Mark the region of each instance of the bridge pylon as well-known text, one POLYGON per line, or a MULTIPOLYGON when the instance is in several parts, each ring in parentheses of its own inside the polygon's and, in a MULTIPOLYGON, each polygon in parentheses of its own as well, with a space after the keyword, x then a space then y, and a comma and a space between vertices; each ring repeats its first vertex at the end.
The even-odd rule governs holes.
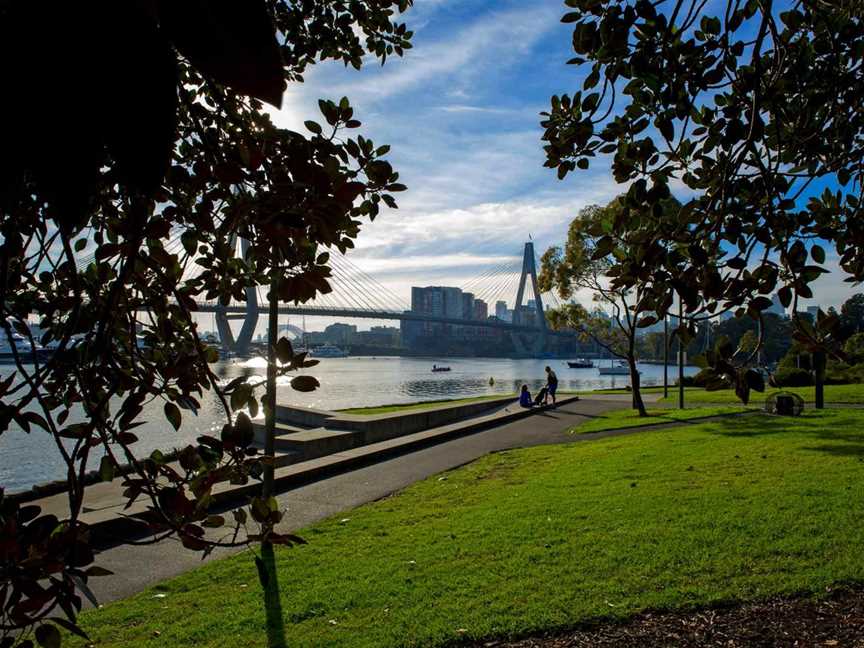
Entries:
POLYGON ((525 242, 523 253, 523 262, 515 304, 513 310, 513 324, 523 324, 523 315, 532 311, 528 309, 523 309, 526 282, 530 277, 534 300, 533 313, 537 328, 537 335, 514 332, 510 334, 516 352, 520 355, 539 355, 546 347, 548 329, 540 291, 538 285, 534 249, 533 242, 525 242))
MULTIPOLYGON (((257 289, 253 286, 245 288, 245 313, 227 314, 227 303, 220 300, 220 304, 215 308, 215 319, 222 346, 225 351, 243 354, 247 352, 258 323, 259 313, 257 289), (243 321, 239 335, 235 338, 229 322, 233 319, 239 319, 243 321)), ((239 242, 239 250, 244 260, 248 254, 249 242, 241 238, 239 242)), ((234 236, 230 244, 234 246, 238 245, 238 239, 234 236)))

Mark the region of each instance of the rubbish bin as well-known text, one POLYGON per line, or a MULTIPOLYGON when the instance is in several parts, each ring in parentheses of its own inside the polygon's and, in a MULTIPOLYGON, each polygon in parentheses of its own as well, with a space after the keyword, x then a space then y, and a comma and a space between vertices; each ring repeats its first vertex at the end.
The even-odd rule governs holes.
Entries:
POLYGON ((775 411, 777 415, 791 416, 795 415, 795 402, 793 397, 789 395, 777 395, 775 402, 775 411))

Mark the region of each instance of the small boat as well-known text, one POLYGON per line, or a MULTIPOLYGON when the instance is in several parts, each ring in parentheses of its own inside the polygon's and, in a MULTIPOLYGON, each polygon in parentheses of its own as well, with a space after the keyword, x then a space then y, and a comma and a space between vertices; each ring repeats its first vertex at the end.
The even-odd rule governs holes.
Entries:
POLYGON ((629 367, 625 361, 618 361, 608 367, 598 367, 599 375, 629 375, 630 371, 629 367))
POLYGON ((594 366, 593 361, 585 359, 577 359, 574 361, 567 361, 568 366, 572 369, 593 368, 594 366))
POLYGON ((448 372, 452 369, 448 366, 443 366, 433 365, 432 370, 432 372, 448 372))
POLYGON ((315 358, 341 358, 348 357, 349 353, 346 351, 334 345, 328 344, 323 345, 309 351, 309 356, 315 358))

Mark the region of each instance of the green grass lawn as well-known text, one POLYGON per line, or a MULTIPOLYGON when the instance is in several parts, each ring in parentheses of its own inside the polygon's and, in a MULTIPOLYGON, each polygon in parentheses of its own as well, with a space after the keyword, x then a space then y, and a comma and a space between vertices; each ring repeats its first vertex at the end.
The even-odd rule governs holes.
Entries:
MULTIPOLYGON (((819 593, 832 583, 864 580, 864 412, 845 410, 808 412, 796 419, 749 416, 622 437, 496 453, 464 467, 423 481, 394 496, 340 515, 300 532, 310 545, 278 552, 288 646, 441 646, 458 640, 521 635, 563 629, 588 619, 625 617, 644 608, 676 608, 797 593, 819 593)), ((123 601, 83 613, 81 620, 97 647, 204 646, 226 648, 264 645, 262 597, 251 555, 243 554, 210 564, 123 601)))
POLYGON ((639 417, 638 412, 632 409, 614 410, 600 416, 588 419, 583 423, 570 429, 569 433, 582 434, 633 427, 671 423, 712 416, 739 414, 745 409, 741 407, 732 407, 717 406, 713 407, 704 407, 679 410, 669 408, 655 409, 648 409, 648 417, 639 417))
POLYGON ((464 404, 488 400, 492 400, 510 397, 516 400, 517 394, 500 394, 488 395, 458 399, 443 399, 401 404, 392 404, 370 407, 344 409, 339 412, 347 414, 372 415, 385 414, 409 410, 423 409, 427 409, 449 405, 464 404))
MULTIPOLYGON (((859 404, 864 403, 864 384, 851 384, 847 385, 825 385, 825 403, 838 403, 859 404)), ((740 403, 733 390, 707 391, 699 388, 685 391, 685 404, 706 403, 740 403)), ((792 387, 780 389, 769 388, 763 393, 751 392, 751 406, 761 406, 769 395, 782 391, 789 391, 800 395, 806 402, 811 403, 815 400, 815 387, 792 387)), ((658 402, 677 402, 677 390, 669 395, 668 399, 662 399, 658 402)))

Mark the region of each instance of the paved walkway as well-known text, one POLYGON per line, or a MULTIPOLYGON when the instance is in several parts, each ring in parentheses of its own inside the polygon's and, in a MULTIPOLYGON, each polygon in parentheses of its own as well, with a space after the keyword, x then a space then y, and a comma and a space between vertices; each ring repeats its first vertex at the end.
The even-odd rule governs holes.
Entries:
MULTIPOLYGON (((583 436, 566 434, 566 430, 587 418, 629 406, 629 399, 580 400, 552 410, 543 411, 524 419, 419 450, 289 490, 277 496, 281 505, 287 508, 286 527, 279 530, 299 529, 322 519, 389 495, 427 477, 468 463, 491 452, 520 447, 591 440, 603 436, 632 433, 635 429, 583 436)), ((90 583, 100 602, 104 603, 131 595, 159 582, 200 566, 202 562, 200 555, 182 548, 177 541, 172 539, 153 545, 121 545, 99 552, 97 564, 113 571, 115 576, 93 578, 90 583)), ((207 560, 224 557, 238 550, 216 550, 207 560)))

